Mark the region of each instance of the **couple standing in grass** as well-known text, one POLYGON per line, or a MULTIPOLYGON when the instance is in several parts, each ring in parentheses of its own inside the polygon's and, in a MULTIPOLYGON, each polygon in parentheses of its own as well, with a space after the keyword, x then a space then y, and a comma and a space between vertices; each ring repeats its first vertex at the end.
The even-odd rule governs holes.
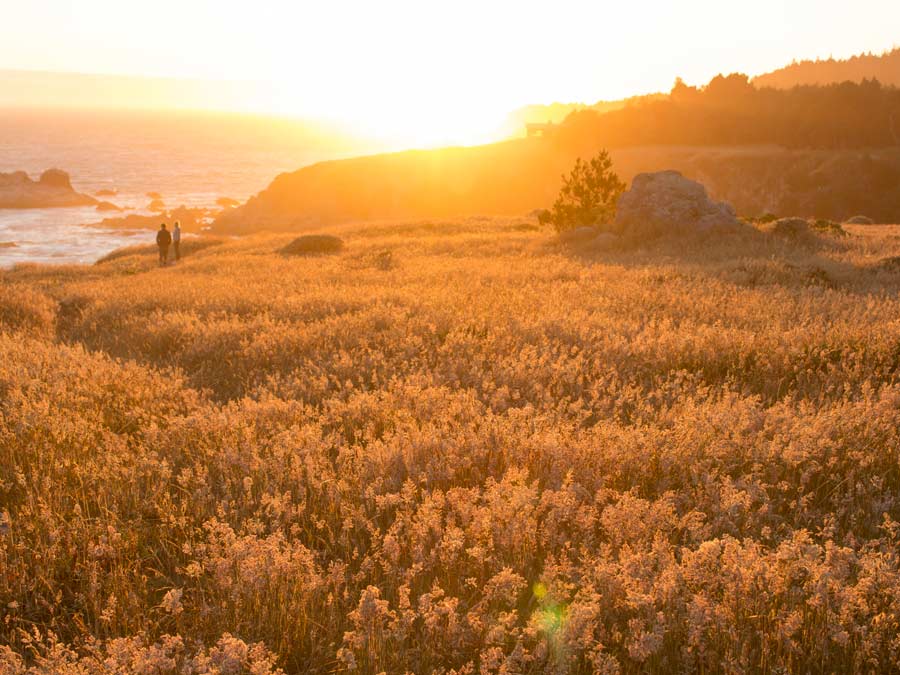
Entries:
POLYGON ((165 223, 162 223, 156 237, 156 242, 159 249, 159 261, 161 266, 168 265, 168 253, 170 245, 174 245, 174 257, 175 261, 180 261, 180 249, 181 231, 180 222, 176 220, 172 233, 168 231, 165 223))

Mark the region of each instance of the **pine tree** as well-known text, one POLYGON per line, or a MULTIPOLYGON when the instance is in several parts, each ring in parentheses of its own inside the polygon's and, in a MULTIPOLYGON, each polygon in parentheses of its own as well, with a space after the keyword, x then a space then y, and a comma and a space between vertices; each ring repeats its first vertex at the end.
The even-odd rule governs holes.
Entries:
POLYGON ((563 178, 563 186, 551 210, 550 221, 559 232, 582 226, 605 224, 612 220, 618 198, 625 189, 625 185, 612 170, 612 161, 607 150, 602 150, 597 156, 588 161, 578 158, 571 173, 563 178))

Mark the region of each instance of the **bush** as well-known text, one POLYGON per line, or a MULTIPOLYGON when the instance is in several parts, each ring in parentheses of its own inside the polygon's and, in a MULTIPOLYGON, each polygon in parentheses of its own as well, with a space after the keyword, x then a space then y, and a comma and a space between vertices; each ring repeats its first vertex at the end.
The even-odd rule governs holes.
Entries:
POLYGON ((772 227, 772 233, 778 236, 795 239, 807 237, 814 232, 819 232, 839 236, 847 236, 848 234, 839 223, 825 219, 819 219, 812 221, 795 217, 777 219, 772 227))
POLYGON ((900 256, 892 256, 880 260, 877 266, 880 269, 889 271, 894 272, 900 271, 900 256))
POLYGON ((282 248, 280 252, 285 255, 308 255, 336 253, 342 250, 344 245, 343 241, 338 237, 331 235, 304 235, 294 240, 286 246, 282 248))
POLYGON ((537 218, 539 225, 543 226, 547 225, 552 224, 553 215, 550 210, 546 209, 539 209, 534 212, 534 214, 537 218))
POLYGON ((614 216, 616 203, 626 186, 612 170, 612 161, 607 150, 602 150, 599 154, 588 162, 579 158, 570 174, 563 177, 563 185, 555 203, 545 221, 553 224, 558 232, 609 222, 614 216))
POLYGON ((812 223, 812 229, 822 232, 838 236, 847 236, 848 234, 839 223, 825 219, 818 219, 812 223))
POLYGON ((805 236, 809 233, 810 229, 808 221, 804 219, 795 217, 782 218, 776 221, 772 229, 772 233, 778 236, 790 238, 796 238, 805 236))

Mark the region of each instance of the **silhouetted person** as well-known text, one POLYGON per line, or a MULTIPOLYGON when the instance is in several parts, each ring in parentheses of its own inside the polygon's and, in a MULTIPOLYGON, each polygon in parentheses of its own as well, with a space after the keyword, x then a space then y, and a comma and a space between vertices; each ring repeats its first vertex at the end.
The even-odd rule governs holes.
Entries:
POLYGON ((157 233, 156 240, 159 250, 159 261, 161 266, 167 265, 168 253, 169 247, 172 241, 171 235, 167 229, 164 222, 157 233))
POLYGON ((175 261, 180 261, 180 252, 181 230, 180 221, 176 221, 172 233, 172 242, 174 250, 174 257, 175 261))

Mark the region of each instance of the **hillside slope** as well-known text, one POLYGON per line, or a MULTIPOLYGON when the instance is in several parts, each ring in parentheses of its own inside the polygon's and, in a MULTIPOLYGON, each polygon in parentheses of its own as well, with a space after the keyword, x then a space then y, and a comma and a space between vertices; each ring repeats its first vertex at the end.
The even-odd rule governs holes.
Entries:
POLYGON ((473 213, 516 213, 544 204, 548 196, 547 187, 568 163, 568 159, 553 151, 555 147, 538 139, 523 139, 484 146, 412 151, 325 162, 278 176, 268 188, 242 206, 226 214, 216 222, 214 229, 245 232, 260 229, 288 229, 308 223, 423 216, 446 216, 473 213))
MULTIPOLYGON (((298 230, 326 223, 391 218, 437 218, 472 214, 521 215, 552 204, 562 177, 578 156, 590 156, 602 146, 597 142, 571 147, 540 139, 524 139, 495 145, 382 155, 321 163, 278 177, 268 188, 241 207, 225 213, 213 226, 215 231, 242 234, 258 231, 298 230)), ((616 170, 628 182, 639 172, 675 169, 705 184, 714 197, 731 202, 742 215, 756 215, 768 212, 841 220, 862 213, 882 222, 900 221, 900 148, 869 151, 793 150, 770 146, 643 146, 611 150, 616 170)))

